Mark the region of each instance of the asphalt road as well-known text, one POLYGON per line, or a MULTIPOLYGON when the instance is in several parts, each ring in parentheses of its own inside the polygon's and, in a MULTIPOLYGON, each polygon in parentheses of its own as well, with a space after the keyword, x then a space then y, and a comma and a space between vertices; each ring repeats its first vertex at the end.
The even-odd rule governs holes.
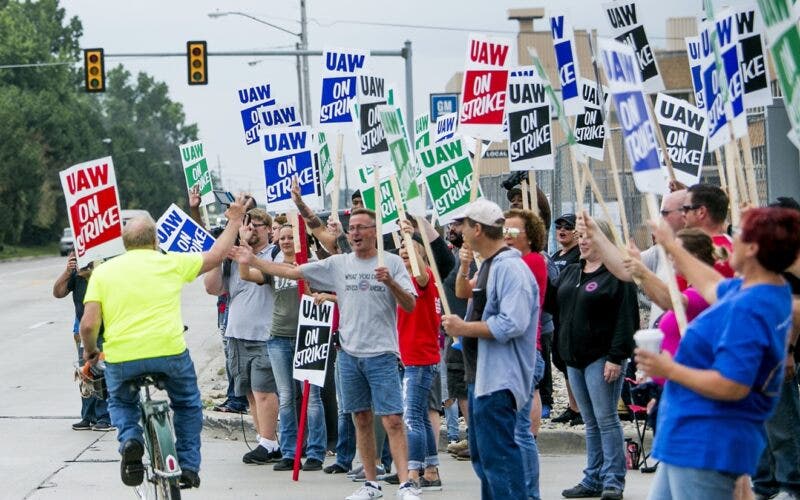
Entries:
MULTIPOLYGON (((0 350, 4 355, 4 373, 0 383, 0 438, 3 452, 0 456, 0 498, 16 499, 27 498, 134 498, 133 491, 120 483, 116 437, 114 433, 76 432, 69 426, 79 419, 80 400, 72 377, 75 352, 71 331, 74 313, 71 298, 55 299, 51 293, 53 283, 66 264, 63 257, 0 263, 0 285, 5 293, 0 303, 5 332, 0 337, 0 350)), ((292 482, 290 473, 272 471, 271 467, 243 465, 240 458, 247 450, 243 442, 203 436, 202 488, 185 493, 185 498, 279 498, 284 499, 343 498, 359 486, 342 477, 326 475, 320 472, 302 473, 299 482, 292 482)), ((184 322, 191 327, 186 339, 199 372, 218 369, 211 362, 221 349, 215 327, 215 299, 205 294, 200 279, 185 287, 183 299, 184 322)), ((560 498, 560 491, 578 482, 585 459, 582 455, 546 455, 541 458, 542 499, 560 498)), ((457 462, 442 454, 443 492, 425 494, 425 498, 455 498, 467 500, 480 498, 479 484, 468 462, 457 462)), ((629 499, 644 499, 652 478, 635 471, 629 473, 625 497, 629 499)), ((385 497, 393 496, 397 487, 385 485, 385 497)))

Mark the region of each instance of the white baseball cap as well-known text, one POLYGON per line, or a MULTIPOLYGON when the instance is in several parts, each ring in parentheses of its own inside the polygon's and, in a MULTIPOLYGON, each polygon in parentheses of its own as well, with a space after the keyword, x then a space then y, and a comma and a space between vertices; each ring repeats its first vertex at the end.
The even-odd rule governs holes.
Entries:
POLYGON ((467 218, 486 226, 502 227, 505 220, 502 209, 495 203, 483 198, 479 198, 474 202, 470 203, 459 215, 456 220, 467 218))

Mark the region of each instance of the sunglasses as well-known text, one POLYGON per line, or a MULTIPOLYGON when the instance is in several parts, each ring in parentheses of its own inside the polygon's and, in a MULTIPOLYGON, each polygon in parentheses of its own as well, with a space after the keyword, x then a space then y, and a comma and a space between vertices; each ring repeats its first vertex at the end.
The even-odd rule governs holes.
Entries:
POLYGON ((515 238, 519 236, 521 232, 521 230, 517 228, 512 228, 504 227, 502 231, 503 236, 508 236, 512 238, 515 238))
POLYGON ((696 210, 702 207, 704 205, 683 205, 680 210, 681 210, 684 214, 690 212, 688 211, 696 210))
POLYGON ((556 224, 556 229, 559 230, 563 229, 566 230, 574 230, 575 228, 574 226, 566 224, 556 224))

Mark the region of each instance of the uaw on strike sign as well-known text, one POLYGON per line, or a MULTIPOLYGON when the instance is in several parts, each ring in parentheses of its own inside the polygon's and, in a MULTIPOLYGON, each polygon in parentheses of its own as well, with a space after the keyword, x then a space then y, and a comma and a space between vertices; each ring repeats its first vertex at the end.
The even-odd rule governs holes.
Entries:
POLYGON ((320 387, 324 386, 330 350, 333 319, 333 303, 326 301, 316 305, 313 298, 304 294, 301 299, 293 364, 293 378, 300 381, 307 380, 311 383, 320 387))
POLYGON ((504 139, 502 126, 504 118, 511 44, 510 39, 471 35, 468 40, 465 69, 462 86, 462 98, 459 123, 459 132, 463 135, 484 139, 504 139))
POLYGON ((119 199, 112 158, 106 157, 73 166, 59 173, 65 197, 70 224, 75 238, 74 244, 79 268, 87 265, 94 260, 110 257, 124 253, 125 249, 122 240, 122 227, 120 217, 119 199))

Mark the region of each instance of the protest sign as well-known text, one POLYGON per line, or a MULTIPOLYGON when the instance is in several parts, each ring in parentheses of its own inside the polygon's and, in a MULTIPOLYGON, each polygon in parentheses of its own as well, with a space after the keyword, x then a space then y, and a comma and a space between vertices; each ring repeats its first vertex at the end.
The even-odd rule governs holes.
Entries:
POLYGON ((734 13, 728 7, 719 11, 715 17, 716 39, 719 46, 719 54, 721 62, 727 81, 725 105, 729 120, 733 127, 734 138, 741 138, 748 133, 743 90, 741 68, 739 62, 737 37, 734 13))
POLYGON ((599 93, 596 82, 592 80, 581 78, 580 82, 582 99, 584 104, 584 110, 576 117, 574 134, 580 150, 587 156, 602 161, 604 157, 604 145, 606 133, 604 118, 607 114, 607 90, 604 86, 599 93))
POLYGON ((430 119, 431 123, 435 123, 441 115, 453 113, 458 113, 459 93, 432 93, 430 96, 430 119))
POLYGON ((712 36, 716 36, 714 24, 707 22, 701 23, 700 44, 702 84, 707 123, 708 136, 707 147, 709 151, 714 151, 727 142, 730 136, 727 129, 728 121, 725 111, 721 85, 718 76, 712 36))
POLYGON ((182 164, 188 191, 190 191, 196 186, 198 186, 201 199, 201 206, 207 205, 215 202, 211 174, 208 168, 207 159, 202 141, 197 141, 178 146, 181 156, 182 164))
POLYGON ((469 204, 473 171, 467 149, 459 136, 451 140, 418 151, 418 156, 422 171, 439 223, 444 224, 451 222, 469 204))
POLYGON ((156 224, 156 232, 159 248, 167 252, 201 252, 208 251, 212 246, 215 240, 212 236, 181 209, 173 203, 158 220, 156 224))
POLYGON ((297 176, 302 196, 308 205, 314 208, 318 208, 318 200, 315 187, 315 174, 312 153, 313 146, 311 128, 306 126, 270 129, 262 136, 263 144, 262 153, 264 159, 263 163, 266 181, 267 211, 280 212, 297 209, 291 199, 291 187, 293 178, 297 176))
POLYGON ((293 378, 300 381, 306 381, 319 387, 324 387, 331 345, 331 338, 333 318, 333 303, 326 301, 319 304, 314 304, 314 298, 308 295, 302 295, 298 317, 298 324, 293 361, 293 378))
POLYGON ((702 75, 702 63, 701 42, 699 36, 685 37, 685 42, 687 51, 693 88, 695 105, 705 113, 705 106, 702 75))
POLYGON ((428 113, 418 114, 414 121, 415 137, 415 145, 414 149, 417 150, 424 147, 429 147, 431 143, 431 124, 428 113))
POLYGON ((270 106, 275 104, 275 100, 271 95, 271 89, 270 84, 255 84, 257 85, 245 86, 237 89, 238 100, 240 105, 240 113, 245 135, 245 141, 248 146, 260 141, 259 126, 261 119, 259 108, 263 106, 270 106))
POLYGON ((466 66, 462 82, 462 99, 459 118, 459 132, 463 135, 485 139, 503 139, 502 126, 505 108, 511 41, 507 38, 488 37, 474 34, 468 38, 466 57, 466 66))
POLYGON ((616 40, 627 44, 634 48, 637 64, 642 78, 644 91, 649 94, 664 90, 664 84, 654 54, 639 16, 640 11, 636 0, 621 0, 608 3, 603 5, 611 26, 613 35, 616 40))
POLYGON ((436 125, 434 137, 434 143, 439 143, 452 138, 455 133, 458 121, 457 113, 451 113, 449 114, 441 115, 436 122, 436 125))
POLYGON ((788 135, 793 144, 800 149, 800 88, 797 84, 800 79, 800 31, 797 26, 798 12, 800 8, 796 3, 792 6, 790 0, 759 0, 759 7, 766 27, 770 53, 775 67, 776 77, 782 92, 786 109, 792 128, 788 135))
POLYGON ((509 167, 511 171, 524 170, 550 170, 554 168, 552 144, 550 106, 549 97, 546 92, 544 84, 539 78, 531 76, 517 76, 509 79, 509 85, 507 97, 508 137, 509 167))
POLYGON ((366 52, 352 49, 326 49, 323 54, 324 66, 323 70, 321 103, 320 112, 320 125, 333 125, 347 123, 351 123, 353 119, 350 109, 350 100, 356 99, 357 91, 356 77, 363 68, 366 60, 366 52))
POLYGON ((379 157, 385 157, 388 150, 387 140, 377 111, 379 106, 387 103, 385 82, 383 78, 362 74, 357 77, 358 87, 359 120, 360 142, 360 150, 363 160, 367 162, 376 162, 380 164, 385 164, 379 157))
MULTIPOLYGON (((388 234, 399 229, 398 222, 399 217, 396 203, 392 193, 390 178, 392 172, 391 168, 387 167, 379 170, 381 205, 381 224, 382 234, 388 234)), ((376 212, 376 200, 374 184, 374 178, 375 166, 369 165, 359 166, 358 177, 362 199, 365 207, 376 212)))
POLYGON ((772 105, 772 94, 770 86, 770 78, 765 51, 766 47, 763 35, 764 28, 761 16, 754 4, 740 7, 735 11, 736 28, 738 39, 738 48, 741 59, 740 63, 744 95, 744 103, 746 108, 772 105))
POLYGON ((665 139, 666 146, 677 180, 685 185, 690 186, 699 182, 705 150, 706 134, 706 120, 702 110, 681 99, 677 99, 659 92, 654 109, 657 121, 665 139))
POLYGON ((59 173, 66 203, 68 216, 74 237, 74 244, 78 267, 81 268, 96 260, 114 256, 125 252, 122 237, 122 226, 120 218, 120 206, 112 157, 105 157, 75 165, 59 173))
POLYGON ((631 46, 608 39, 599 39, 600 60, 608 82, 623 134, 623 143, 630 162, 635 185, 639 191, 651 193, 664 193, 667 184, 659 160, 654 125, 649 118, 637 57, 631 46))
POLYGON ((301 125, 301 118, 298 110, 296 104, 281 105, 277 104, 271 105, 264 105, 258 108, 260 121, 259 125, 261 134, 266 133, 267 129, 281 127, 288 127, 301 125))
POLYGON ((379 106, 378 111, 381 123, 385 132, 391 158, 400 190, 408 211, 414 214, 424 214, 425 207, 416 182, 418 176, 417 167, 407 141, 407 134, 403 132, 404 127, 396 108, 392 106, 379 106))
POLYGON ((319 173, 320 178, 323 185, 323 192, 326 194, 331 194, 334 189, 334 167, 330 152, 330 148, 327 142, 327 138, 325 132, 317 132, 317 144, 318 148, 317 153, 318 157, 319 173))
POLYGON ((560 85, 562 93, 562 99, 565 115, 570 116, 577 115, 583 111, 583 103, 579 83, 580 76, 574 36, 574 31, 563 12, 550 16, 550 27, 553 40, 555 56, 557 65, 560 85))

